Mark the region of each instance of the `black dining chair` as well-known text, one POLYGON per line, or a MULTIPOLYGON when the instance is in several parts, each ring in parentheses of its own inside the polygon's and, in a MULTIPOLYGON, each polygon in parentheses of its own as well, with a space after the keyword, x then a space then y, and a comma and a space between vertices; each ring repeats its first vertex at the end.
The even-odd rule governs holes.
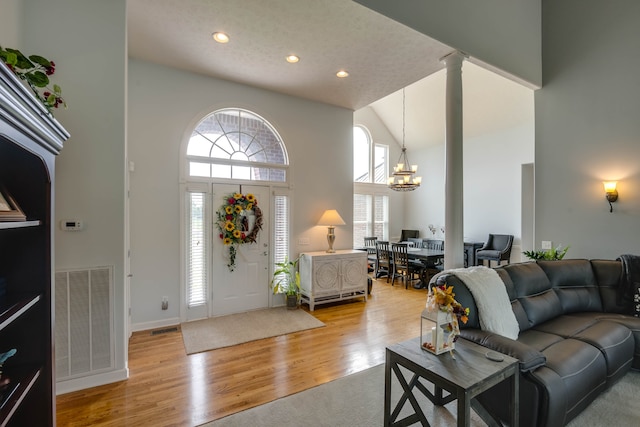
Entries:
MULTIPOLYGON (((435 260, 431 260, 425 263, 425 277, 427 282, 430 277, 443 270, 444 265, 442 257, 435 260)), ((423 239, 423 247, 427 249, 444 251, 444 240, 438 239, 423 239)))
POLYGON ((422 246, 425 248, 435 250, 444 250, 444 240, 434 239, 423 239, 422 242, 422 246))
POLYGON ((400 242, 403 242, 408 241, 409 238, 418 238, 419 236, 419 230, 411 230, 403 229, 401 232, 400 242))
POLYGON ((415 280, 420 280, 422 269, 422 265, 417 265, 409 261, 408 254, 408 245, 405 243, 391 243, 393 258, 393 270, 391 282, 393 287, 396 277, 401 277, 407 290, 408 287, 408 282, 415 280))
POLYGON ((392 263, 390 250, 388 241, 376 241, 376 264, 375 277, 379 278, 386 274, 388 284, 392 269, 392 263))
POLYGON ((377 237, 364 237, 364 247, 367 251, 368 263, 368 271, 371 272, 376 271, 377 256, 376 245, 377 237))
POLYGON ((407 241, 405 241, 413 245, 413 247, 418 248, 423 248, 423 239, 412 237, 408 238, 407 241))
POLYGON ((491 261, 496 261, 499 266, 504 259, 508 265, 510 262, 510 256, 514 237, 513 235, 495 234, 489 234, 487 242, 480 248, 476 252, 476 258, 479 264, 483 265, 486 259, 490 268, 491 266, 491 261))

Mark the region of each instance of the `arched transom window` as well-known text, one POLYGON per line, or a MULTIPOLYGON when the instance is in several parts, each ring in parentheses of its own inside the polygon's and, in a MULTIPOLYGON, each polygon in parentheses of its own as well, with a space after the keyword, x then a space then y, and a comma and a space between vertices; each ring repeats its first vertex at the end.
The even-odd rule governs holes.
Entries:
POLYGON ((187 150, 188 175, 193 177, 251 180, 256 181, 287 182, 287 174, 288 158, 283 142, 275 129, 261 117, 248 111, 236 108, 227 108, 212 113, 203 119, 195 128, 188 143, 187 150))

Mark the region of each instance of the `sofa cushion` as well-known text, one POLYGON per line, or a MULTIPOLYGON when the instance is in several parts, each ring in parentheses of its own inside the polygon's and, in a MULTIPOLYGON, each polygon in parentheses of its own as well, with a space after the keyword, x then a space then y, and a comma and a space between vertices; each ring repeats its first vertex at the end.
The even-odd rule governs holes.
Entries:
POLYGON ((618 305, 617 299, 617 295, 622 272, 622 265, 620 261, 610 260, 591 260, 592 267, 598 284, 603 307, 605 312, 628 313, 632 312, 632 302, 630 301, 623 305, 618 305))
POLYGON ((515 290, 514 285, 507 271, 501 268, 495 270, 504 283, 511 302, 512 310, 514 313, 519 326, 519 330, 522 331, 526 330, 530 328, 529 320, 520 302, 517 298, 515 290))
POLYGON ((575 336, 575 335, 599 322, 597 319, 586 317, 574 317, 567 315, 562 315, 554 318, 535 327, 535 330, 557 335, 564 338, 570 338, 575 336))
POLYGON ((559 316, 562 315, 562 307, 559 299, 554 290, 548 290, 539 294, 526 297, 519 298, 519 300, 525 312, 526 312, 530 327, 534 327, 559 316))
MULTIPOLYGON (((539 265, 533 261, 528 263, 512 264, 502 267, 508 274, 514 286, 514 292, 526 315, 528 322, 528 327, 532 327, 542 323, 563 313, 561 303, 558 297, 555 293, 547 276, 539 265)), ((521 330, 529 329, 521 327, 521 330)))
POLYGON ((531 329, 523 333, 521 333, 518 339, 518 341, 531 347, 540 352, 543 352, 544 350, 560 341, 564 340, 565 338, 559 335, 552 333, 543 332, 535 329, 531 329))
POLYGON ((632 365, 634 349, 634 339, 630 330, 623 325, 609 321, 603 320, 597 322, 574 336, 574 338, 589 344, 597 348, 604 356, 607 367, 607 380, 609 384, 613 384, 622 376, 628 372, 632 365))
POLYGON ((626 326, 598 318, 600 313, 591 313, 591 315, 580 313, 580 315, 563 315, 537 326, 535 330, 544 335, 540 336, 534 342, 529 336, 527 343, 537 349, 542 351, 547 348, 542 345, 552 341, 549 337, 554 335, 560 338, 570 338, 580 340, 597 348, 604 355, 607 366, 607 377, 609 382, 614 382, 631 368, 634 353, 635 341, 631 332, 626 326))
POLYGON ((553 426, 563 426, 591 403, 606 387, 606 363, 604 357, 597 348, 581 341, 572 339, 564 339, 546 349, 543 353, 547 360, 546 365, 528 373, 527 377, 545 390, 544 394, 546 403, 538 421, 538 425, 553 426))
POLYGON ((560 299, 564 313, 568 313, 582 311, 602 311, 602 307, 598 285, 591 264, 588 260, 580 259, 574 259, 561 262, 553 261, 538 261, 538 264, 546 274, 553 288, 560 299))
POLYGON ((640 370, 640 318, 614 313, 575 313, 570 316, 594 318, 600 320, 604 320, 618 323, 624 326, 630 330, 634 339, 634 360, 632 368, 640 370))

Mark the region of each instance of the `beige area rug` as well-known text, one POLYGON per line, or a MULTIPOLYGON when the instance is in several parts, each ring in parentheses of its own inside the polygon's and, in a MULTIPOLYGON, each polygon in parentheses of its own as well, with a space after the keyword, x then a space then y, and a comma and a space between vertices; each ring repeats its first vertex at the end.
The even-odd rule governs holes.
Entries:
POLYGON ((191 354, 239 344, 260 339, 277 336, 324 326, 324 323, 301 309, 289 310, 283 307, 259 310, 189 322, 181 324, 182 335, 187 354, 191 354))
MULTIPOLYGON (((273 426, 294 427, 304 426, 325 427, 347 426, 352 427, 374 427, 383 425, 384 395, 384 365, 379 365, 374 367, 292 395, 202 425, 202 427, 269 427, 273 426)), ((590 406, 568 425, 568 427, 600 427, 604 426, 627 427, 638 427, 640 420, 640 406, 635 401, 640 394, 640 372, 630 372, 613 387, 599 396, 590 406)), ((431 426, 435 427, 456 426, 456 401, 452 402, 443 407, 436 407, 423 397, 417 397, 431 426)), ((392 395, 392 407, 397 401, 401 393, 399 384, 393 374, 392 395)), ((471 427, 487 426, 472 409, 471 427)), ((412 414, 413 410, 408 403, 404 406, 399 419, 412 414)))

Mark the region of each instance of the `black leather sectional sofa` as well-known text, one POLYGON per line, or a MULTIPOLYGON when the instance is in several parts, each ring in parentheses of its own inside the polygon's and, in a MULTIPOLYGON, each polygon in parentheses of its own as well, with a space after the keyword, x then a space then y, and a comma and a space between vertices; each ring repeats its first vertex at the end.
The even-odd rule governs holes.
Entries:
MULTIPOLYGON (((618 303, 618 291, 621 285, 623 268, 620 261, 575 259, 556 261, 541 261, 506 265, 495 269, 505 285, 520 329, 517 341, 480 329, 478 310, 470 291, 457 276, 445 273, 433 279, 436 284, 454 285, 455 299, 470 310, 469 322, 461 327, 461 337, 514 357, 520 360, 520 426, 564 426, 581 412, 603 391, 610 387, 631 369, 640 369, 640 318, 632 316, 632 302, 618 303)), ((499 385, 479 396, 479 400, 491 415, 501 420, 508 420, 507 408, 510 397, 506 387, 499 385)), ((637 404, 631 395, 629 404, 637 404)))

